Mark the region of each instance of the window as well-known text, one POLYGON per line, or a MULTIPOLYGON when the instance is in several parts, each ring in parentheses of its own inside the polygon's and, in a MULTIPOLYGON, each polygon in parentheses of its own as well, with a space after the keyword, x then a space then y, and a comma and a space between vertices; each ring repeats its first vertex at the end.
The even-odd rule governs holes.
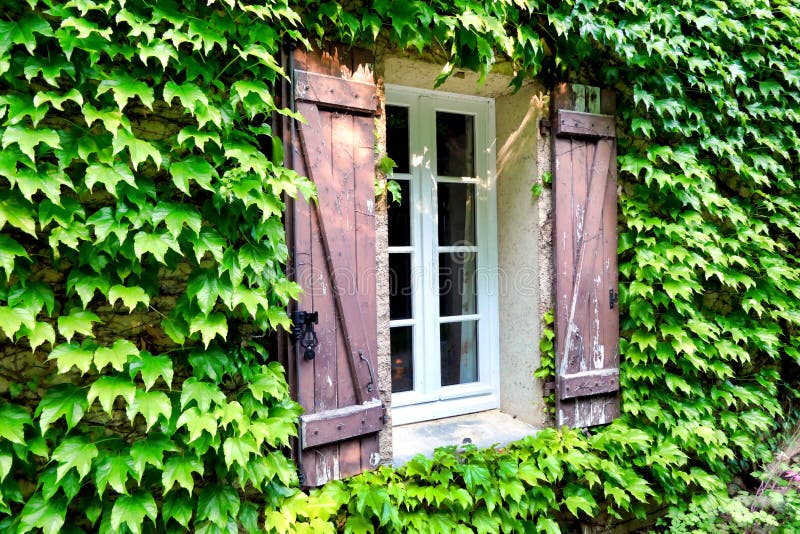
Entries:
POLYGON ((498 408, 497 261, 494 131, 494 100, 387 85, 387 144, 389 156, 398 164, 393 175, 402 188, 402 204, 392 204, 389 209, 390 322, 394 424, 400 424, 498 408))

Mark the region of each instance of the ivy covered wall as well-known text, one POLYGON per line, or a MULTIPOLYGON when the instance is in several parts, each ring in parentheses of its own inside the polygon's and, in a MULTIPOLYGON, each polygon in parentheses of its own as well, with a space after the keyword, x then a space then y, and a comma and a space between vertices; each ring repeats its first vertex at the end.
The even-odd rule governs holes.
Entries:
POLYGON ((726 481, 766 458, 781 428, 795 419, 800 297, 798 170, 800 78, 800 12, 791 1, 695 2, 511 2, 285 2, 6 1, 0 2, 0 326, 4 337, 0 359, 0 527, 3 531, 92 532, 283 530, 406 530, 431 526, 446 531, 497 531, 533 526, 553 533, 573 520, 588 522, 607 504, 609 514, 643 513, 649 504, 684 502, 690 492, 724 491, 726 481), (284 306, 298 290, 286 277, 281 195, 313 194, 308 181, 281 167, 281 142, 270 131, 270 113, 291 114, 275 102, 273 86, 282 75, 277 59, 281 43, 325 38, 373 46, 414 47, 442 60, 444 76, 455 66, 487 72, 496 60, 509 60, 520 81, 530 76, 612 86, 618 90, 619 132, 623 419, 590 435, 552 429, 501 451, 445 451, 397 471, 387 469, 302 494, 284 450, 297 415, 280 368, 263 346, 263 334, 287 322, 284 306))

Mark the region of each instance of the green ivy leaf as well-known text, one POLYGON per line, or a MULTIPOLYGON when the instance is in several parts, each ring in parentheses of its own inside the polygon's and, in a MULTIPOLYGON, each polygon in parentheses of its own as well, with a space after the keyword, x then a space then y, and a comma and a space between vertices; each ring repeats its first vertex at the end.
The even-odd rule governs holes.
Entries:
POLYGON ((166 383, 167 387, 171 387, 173 375, 173 371, 172 362, 169 357, 161 355, 155 356, 146 351, 142 351, 136 356, 129 359, 129 370, 131 378, 134 378, 139 372, 147 390, 151 389, 159 377, 166 383))
MULTIPOLYGON (((216 143, 217 147, 222 148, 222 144, 217 133, 209 132, 202 132, 194 126, 187 126, 178 133, 177 140, 178 144, 183 145, 187 140, 191 139, 194 146, 203 151, 205 150, 205 145, 209 142, 216 143)), ((188 180, 186 181, 181 180, 181 182, 188 190, 188 180)), ((180 189, 184 192, 188 194, 184 189, 180 189)))
POLYGON ((111 347, 99 347, 94 352, 93 359, 95 367, 98 371, 102 371, 109 363, 115 371, 123 371, 124 365, 133 357, 138 356, 139 352, 135 345, 131 341, 124 339, 117 339, 111 347))
POLYGON ((214 229, 202 230, 198 236, 190 236, 188 240, 193 246, 196 260, 199 264, 206 253, 208 251, 217 262, 222 262, 223 252, 226 242, 214 229))
POLYGON ((65 521, 67 506, 66 502, 62 497, 58 497, 51 499, 45 499, 41 493, 36 493, 26 502, 20 514, 20 524, 18 533, 23 534, 37 528, 41 528, 44 534, 59 534, 65 521))
POLYGON ((108 298, 112 306, 121 298, 124 306, 128 308, 131 314, 140 302, 147 308, 150 303, 150 296, 146 293, 144 289, 138 286, 128 287, 120 285, 114 285, 109 289, 108 298))
POLYGON ((560 528, 556 522, 552 519, 548 517, 540 516, 537 521, 536 527, 538 532, 543 532, 547 534, 561 534, 560 528))
POLYGON ((51 460, 58 462, 57 471, 57 481, 61 480, 70 469, 76 470, 81 480, 90 472, 92 465, 92 461, 100 453, 94 444, 89 442, 86 436, 77 436, 65 439, 52 453, 51 460))
POLYGON ((7 127, 2 137, 2 148, 5 149, 12 144, 17 144, 22 153, 29 157, 32 163, 36 161, 35 149, 41 142, 50 148, 61 148, 59 136, 56 131, 49 129, 33 129, 22 126, 15 125, 7 127))
POLYGON ((216 270, 204 269, 197 269, 188 282, 186 293, 189 299, 195 299, 201 311, 204 315, 208 315, 211 311, 216 303, 220 292, 219 283, 219 277, 216 270))
POLYGON ((158 60, 162 67, 162 70, 166 70, 171 60, 178 60, 178 54, 174 46, 160 39, 151 40, 146 44, 140 44, 139 51, 139 57, 143 64, 147 64, 149 58, 154 57, 158 60))
POLYGON ((15 263, 15 259, 19 257, 30 260, 30 258, 24 247, 11 237, 5 234, 0 234, 0 266, 5 272, 6 278, 9 279, 14 271, 15 263))
MULTIPOLYGON (((165 85, 163 91, 164 100, 171 105, 175 97, 178 98, 181 105, 188 110, 193 111, 197 102, 201 102, 205 105, 209 104, 208 98, 201 88, 195 84, 189 82, 179 85, 170 80, 165 85)), ((178 143, 183 144, 179 136, 178 143)))
MULTIPOLYGON (((85 186, 91 193, 96 183, 101 183, 108 192, 115 197, 117 197, 117 183, 124 182, 134 189, 137 189, 135 178, 128 165, 118 162, 113 165, 95 164, 91 165, 86 169, 85 178, 85 186)), ((124 240, 120 238, 120 243, 124 240)))
POLYGON ((53 31, 47 20, 42 17, 35 14, 27 14, 17 19, 13 19, 9 22, 4 21, 0 23, 0 50, 6 50, 10 49, 12 45, 17 44, 23 45, 31 55, 34 55, 35 49, 37 45, 35 33, 37 33, 45 37, 53 37, 53 31))
POLYGON ((137 395, 137 389, 130 381, 118 376, 101 376, 92 385, 89 389, 87 396, 87 402, 90 407, 96 398, 100 401, 101 406, 106 413, 113 416, 113 404, 117 396, 122 396, 129 406, 134 405, 134 400, 137 395))
POLYGON ((32 310, 19 307, 10 307, 0 306, 0 327, 4 332, 7 338, 12 339, 17 332, 22 328, 26 327, 29 329, 36 328, 36 322, 34 318, 35 314, 32 310))
POLYGON ((160 167, 162 163, 162 156, 160 152, 152 143, 137 138, 133 135, 124 130, 118 130, 112 141, 113 153, 115 155, 127 148, 134 169, 138 169, 139 165, 150 158, 156 167, 160 167))
POLYGON ((96 322, 100 322, 100 319, 95 313, 77 308, 73 308, 68 315, 62 315, 57 319, 59 333, 69 341, 71 340, 75 333, 89 336, 93 336, 92 323, 96 322))
MULTIPOLYGON (((0 453, 0 482, 2 482, 10 473, 13 466, 13 458, 12 454, 3 452, 4 453, 0 453)), ((0 503, 2 500, 0 498, 0 503)))
MULTIPOLYGON (((129 119, 125 116, 121 110, 110 108, 97 109, 92 104, 88 102, 84 104, 82 109, 87 126, 91 127, 97 120, 101 121, 106 130, 111 134, 115 134, 120 127, 124 128, 128 133, 133 133, 129 119)), ((128 167, 120 163, 116 163, 113 168, 121 171, 123 167, 128 167)), ((98 181, 105 184, 103 180, 98 181)), ((87 185, 87 188, 92 188, 87 185)), ((135 188, 137 186, 131 185, 135 188)))
POLYGON ((235 517, 238 513, 240 505, 240 500, 238 494, 234 488, 227 486, 212 485, 207 486, 202 489, 199 495, 197 509, 197 521, 208 520, 221 528, 225 528, 228 522, 228 517, 235 517))
POLYGON ((36 236, 36 224, 33 216, 34 212, 31 207, 30 203, 14 192, 0 190, 0 231, 4 228, 7 223, 13 227, 19 229, 35 238, 36 236))
POLYGON ((190 180, 195 182, 203 188, 209 191, 214 191, 211 185, 211 181, 219 177, 217 171, 203 158, 192 156, 171 165, 170 170, 174 184, 181 191, 185 194, 190 195, 190 180))
POLYGON ((150 430, 154 424, 158 423, 159 417, 163 417, 165 421, 169 421, 172 413, 172 405, 167 395, 162 392, 156 391, 148 391, 137 389, 133 401, 130 402, 126 413, 129 418, 132 422, 137 414, 141 414, 145 420, 146 426, 146 432, 150 430))
MULTIPOLYGON (((33 425, 30 415, 25 409, 15 404, 3 403, 0 407, 0 437, 21 445, 26 445, 24 431, 24 427, 33 425)), ((5 474, 0 479, 5 478, 5 474)))
POLYGON ((103 80, 99 83, 96 96, 100 96, 106 92, 111 91, 115 102, 120 110, 124 109, 130 99, 138 97, 144 106, 152 110, 152 105, 154 101, 154 97, 153 88, 149 86, 143 81, 137 80, 126 73, 118 70, 113 73, 111 78, 103 80))
POLYGON ((53 290, 45 284, 37 282, 33 282, 25 285, 18 285, 11 288, 8 293, 8 305, 14 307, 24 307, 30 309, 33 313, 37 314, 41 311, 43 307, 47 310, 48 315, 52 315, 54 310, 55 302, 53 290))
POLYGON ((261 365, 260 372, 254 375, 248 386, 248 388, 256 400, 260 402, 264 402, 265 394, 275 399, 279 399, 286 395, 286 386, 282 376, 274 371, 271 367, 261 365))
POLYGON ((216 385, 198 380, 196 377, 190 377, 182 384, 181 401, 181 409, 183 409, 190 403, 194 401, 199 409, 203 412, 209 411, 211 407, 211 402, 221 406, 225 405, 226 401, 225 395, 216 385))
POLYGON ((200 214, 193 206, 186 204, 179 204, 164 202, 158 204, 157 211, 165 212, 165 223, 170 234, 177 239, 181 233, 184 226, 188 226, 193 231, 195 235, 199 235, 202 227, 202 219, 200 214))
MULTIPOLYGON (((100 209, 87 219, 86 223, 93 226, 96 238, 95 243, 100 243, 106 239, 110 234, 114 234, 117 238, 119 243, 123 243, 127 238, 130 225, 117 220, 114 215, 114 211, 109 207, 105 207, 100 209)), ((95 282, 95 277, 90 277, 82 273, 78 273, 75 281, 76 289, 83 300, 83 295, 80 291, 79 280, 88 280, 95 284, 91 291, 93 292, 95 287, 100 287, 105 294, 109 285, 108 279, 102 278, 102 282, 95 282)))
POLYGON ((591 517, 597 505, 592 493, 588 489, 572 485, 568 485, 564 492, 565 495, 564 504, 567 508, 575 517, 579 517, 579 511, 581 510, 591 517))
POLYGON ((184 491, 180 490, 165 495, 162 507, 162 516, 165 523, 172 519, 177 522, 186 529, 189 529, 189 524, 194 514, 195 505, 190 493, 188 496, 184 491))
POLYGON ((120 494, 128 494, 126 483, 130 475, 133 474, 133 460, 131 456, 126 454, 121 455, 107 456, 100 458, 95 467, 94 476, 98 496, 102 497, 108 485, 115 491, 120 494))
POLYGON ((246 467, 249 461, 251 454, 255 455, 259 453, 255 440, 250 435, 245 435, 241 437, 230 437, 225 440, 223 444, 223 451, 225 462, 228 468, 232 469, 234 465, 238 463, 241 467, 246 467))
POLYGON ((160 471, 164 469, 163 457, 165 452, 174 452, 178 449, 166 435, 157 433, 148 433, 147 439, 136 441, 131 447, 130 454, 132 461, 132 471, 139 483, 141 480, 147 465, 151 465, 156 469, 160 471))
POLYGON ((80 421, 88 405, 85 390, 79 388, 72 384, 58 384, 48 388, 38 405, 34 415, 39 418, 39 423, 42 435, 45 434, 51 423, 63 416, 67 424, 67 430, 71 429, 80 421))
POLYGON ((138 491, 130 495, 121 495, 114 503, 111 514, 111 526, 114 531, 119 532, 122 524, 124 524, 135 534, 141 534, 145 517, 150 518, 155 526, 158 513, 158 508, 152 495, 146 491, 138 491))
POLYGON ((221 349, 212 349, 203 351, 197 350, 192 352, 189 357, 189 362, 192 367, 194 376, 201 380, 207 378, 215 382, 219 382, 230 367, 232 363, 229 357, 221 349))
POLYGON ((197 473, 201 478, 204 473, 204 467, 202 462, 199 458, 191 456, 173 456, 167 460, 162 473, 162 483, 165 494, 172 490, 176 482, 181 487, 187 490, 191 496, 194 488, 193 473, 197 473))
MULTIPOLYGON (((13 125, 23 122, 25 117, 29 117, 31 122, 35 128, 46 115, 48 110, 47 107, 35 104, 33 98, 29 95, 22 95, 9 94, 5 95, 0 95, 0 105, 7 106, 8 121, 4 124, 13 125)), ((2 116, 2 108, 0 108, 0 116, 2 116)))
POLYGON ((217 312, 206 316, 199 315, 191 318, 189 332, 191 333, 200 332, 204 345, 207 349, 210 342, 218 335, 226 340, 228 329, 226 316, 217 312))
POLYGON ((61 344, 55 347, 48 356, 48 360, 56 360, 58 369, 60 373, 64 374, 70 371, 74 365, 83 374, 89 373, 93 359, 93 351, 85 348, 76 343, 67 343, 61 344))
POLYGON ((217 417, 213 414, 201 412, 197 407, 191 407, 181 414, 176 423, 176 428, 180 428, 186 426, 189 433, 189 442, 192 442, 201 437, 204 431, 208 432, 210 436, 214 437, 217 435, 218 425, 217 417))
POLYGON ((151 233, 140 231, 134 237, 134 251, 137 256, 141 257, 147 253, 152 254, 161 264, 165 263, 165 255, 170 249, 180 254, 180 248, 176 240, 170 234, 165 232, 151 233))

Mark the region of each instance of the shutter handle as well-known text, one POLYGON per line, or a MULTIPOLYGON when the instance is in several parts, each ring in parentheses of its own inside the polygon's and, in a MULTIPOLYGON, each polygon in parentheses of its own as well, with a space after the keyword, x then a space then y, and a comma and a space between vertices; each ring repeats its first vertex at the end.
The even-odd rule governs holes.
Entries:
POLYGON ((374 388, 374 384, 375 380, 374 373, 371 363, 369 359, 364 357, 363 351, 359 350, 358 353, 359 357, 362 361, 366 362, 368 369, 370 377, 370 382, 366 386, 367 392, 372 392, 374 388))
POLYGON ((612 289, 609 289, 609 309, 613 309, 614 308, 614 304, 618 302, 619 300, 619 294, 612 289))
POLYGON ((309 361, 315 359, 315 348, 318 344, 318 339, 314 329, 314 324, 318 324, 318 312, 313 312, 297 311, 292 314, 292 319, 293 325, 291 329, 294 338, 304 350, 304 359, 309 361))

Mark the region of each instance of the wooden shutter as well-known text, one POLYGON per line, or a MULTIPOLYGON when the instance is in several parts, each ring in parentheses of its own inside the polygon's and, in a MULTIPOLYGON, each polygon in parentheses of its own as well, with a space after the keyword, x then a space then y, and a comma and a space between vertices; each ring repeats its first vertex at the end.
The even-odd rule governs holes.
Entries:
POLYGON ((591 87, 562 84, 554 89, 551 99, 555 211, 554 227, 556 363, 556 422, 558 426, 585 427, 608 423, 620 413, 618 342, 619 338, 618 287, 617 277, 615 104, 612 93, 591 87))
POLYGON ((317 185, 317 202, 294 201, 288 218, 295 278, 304 289, 294 311, 317 312, 319 321, 314 326, 318 341, 313 359, 304 358, 305 349, 295 341, 289 352, 290 375, 294 380, 297 399, 306 412, 301 418, 297 459, 306 486, 318 486, 330 480, 353 475, 378 465, 380 458, 377 432, 383 427, 385 411, 378 394, 375 277, 376 264, 374 203, 374 119, 378 100, 372 73, 372 60, 365 52, 332 46, 319 53, 293 51, 293 94, 297 111, 305 118, 305 122, 295 121, 292 139, 292 166, 301 174, 307 176, 317 185))

